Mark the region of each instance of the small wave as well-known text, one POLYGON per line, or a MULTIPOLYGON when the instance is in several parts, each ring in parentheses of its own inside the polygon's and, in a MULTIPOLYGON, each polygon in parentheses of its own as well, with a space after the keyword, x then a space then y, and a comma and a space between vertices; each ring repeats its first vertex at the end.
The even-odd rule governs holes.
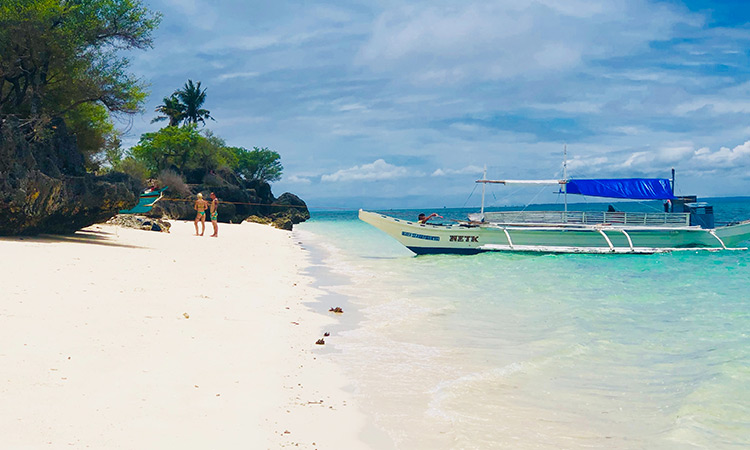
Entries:
POLYGON ((495 368, 488 370, 466 374, 452 380, 446 380, 439 383, 430 392, 432 398, 428 406, 427 415, 436 418, 450 421, 454 421, 459 414, 466 415, 466 411, 460 413, 455 410, 449 412, 449 408, 445 407, 446 403, 460 397, 476 395, 477 399, 481 398, 482 393, 486 391, 486 386, 491 386, 501 381, 506 379, 510 376, 523 371, 527 364, 523 362, 514 362, 503 367, 495 368))

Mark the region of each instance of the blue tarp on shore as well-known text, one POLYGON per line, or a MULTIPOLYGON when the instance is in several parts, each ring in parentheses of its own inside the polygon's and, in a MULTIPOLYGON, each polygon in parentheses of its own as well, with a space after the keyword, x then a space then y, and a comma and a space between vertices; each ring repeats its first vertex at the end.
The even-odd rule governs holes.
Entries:
POLYGON ((613 198, 629 199, 662 200, 674 198, 669 179, 659 179, 634 178, 630 179, 593 179, 569 180, 566 185, 567 193, 591 196, 613 198))
POLYGON ((152 208, 154 203, 160 199, 163 193, 168 187, 163 188, 158 190, 146 192, 140 195, 138 204, 132 208, 128 210, 120 210, 118 214, 143 214, 150 211, 152 208))

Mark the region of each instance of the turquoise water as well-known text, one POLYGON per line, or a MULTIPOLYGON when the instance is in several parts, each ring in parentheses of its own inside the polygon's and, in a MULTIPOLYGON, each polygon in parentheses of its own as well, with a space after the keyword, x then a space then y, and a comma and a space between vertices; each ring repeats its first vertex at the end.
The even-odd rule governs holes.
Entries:
MULTIPOLYGON (((335 356, 355 383, 358 402, 399 449, 576 448, 712 449, 750 448, 750 252, 684 252, 656 255, 547 255, 486 253, 474 256, 436 255, 416 257, 382 232, 356 219, 356 212, 314 213, 312 220, 295 228, 297 236, 335 277, 321 280, 324 289, 348 300, 346 306, 356 319, 326 341, 338 350, 335 356)), ((718 222, 750 218, 750 199, 714 200, 718 222)), ((443 210, 446 220, 465 216, 466 211, 443 210)), ((392 215, 415 218, 417 211, 391 211, 392 215)))

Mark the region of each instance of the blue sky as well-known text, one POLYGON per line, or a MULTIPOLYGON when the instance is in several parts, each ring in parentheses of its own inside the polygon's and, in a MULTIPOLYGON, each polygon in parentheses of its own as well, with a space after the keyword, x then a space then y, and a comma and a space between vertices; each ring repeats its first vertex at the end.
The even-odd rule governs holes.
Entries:
MULTIPOLYGON (((750 195, 750 6, 741 1, 552 0, 478 1, 291 1, 281 2, 178 0, 146 0, 147 6, 164 14, 153 50, 131 54, 132 70, 152 86, 146 114, 136 117, 124 145, 133 145, 143 132, 156 130, 160 124, 150 124, 156 104, 189 79, 202 82, 208 93, 206 106, 217 120, 207 126, 233 146, 268 147, 281 153, 285 176, 272 187, 276 196, 287 190, 301 196, 312 207, 380 208, 464 206, 484 165, 490 178, 553 178, 561 175, 563 145, 567 145, 571 177, 669 176, 670 168, 677 168, 677 193, 705 196, 750 195)), ((501 204, 527 201, 524 193, 498 188, 491 201, 501 204)), ((536 201, 555 201, 549 188, 536 201)), ((479 204, 476 193, 466 206, 479 204)))

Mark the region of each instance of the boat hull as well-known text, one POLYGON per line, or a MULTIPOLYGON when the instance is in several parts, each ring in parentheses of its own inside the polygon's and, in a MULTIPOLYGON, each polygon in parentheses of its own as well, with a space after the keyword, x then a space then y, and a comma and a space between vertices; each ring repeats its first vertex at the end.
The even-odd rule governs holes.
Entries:
POLYGON ((416 254, 452 253, 459 254, 474 254, 486 251, 542 252, 557 253, 654 253, 686 249, 724 250, 750 238, 750 222, 730 227, 724 227, 714 230, 707 230, 696 227, 642 227, 592 226, 582 227, 555 225, 533 226, 494 225, 490 224, 472 225, 463 224, 447 225, 422 224, 395 218, 381 214, 360 210, 359 218, 389 235, 416 254))

